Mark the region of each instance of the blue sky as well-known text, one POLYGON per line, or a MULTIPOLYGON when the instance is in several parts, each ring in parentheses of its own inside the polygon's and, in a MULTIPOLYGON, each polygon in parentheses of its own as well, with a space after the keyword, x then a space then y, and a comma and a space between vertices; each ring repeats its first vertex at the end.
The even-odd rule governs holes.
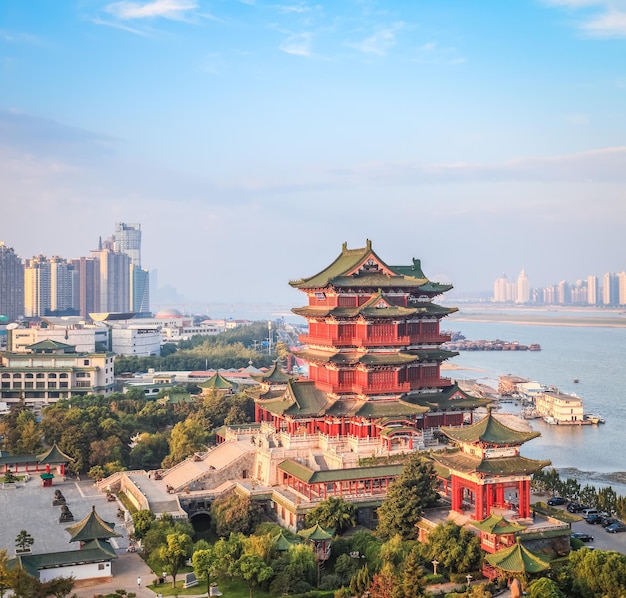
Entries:
POLYGON ((85 255, 121 221, 142 223, 144 267, 159 269, 159 284, 171 284, 191 300, 302 303, 286 281, 318 272, 339 253, 342 241, 359 248, 370 238, 382 259, 399 265, 419 256, 429 278, 451 281, 460 293, 490 288, 502 271, 515 278, 523 267, 534 286, 626 269, 623 241, 626 223, 626 0, 477 0, 281 2, 221 0, 75 1, 4 0, 0 5, 0 237, 25 258, 39 253, 69 257, 85 255))

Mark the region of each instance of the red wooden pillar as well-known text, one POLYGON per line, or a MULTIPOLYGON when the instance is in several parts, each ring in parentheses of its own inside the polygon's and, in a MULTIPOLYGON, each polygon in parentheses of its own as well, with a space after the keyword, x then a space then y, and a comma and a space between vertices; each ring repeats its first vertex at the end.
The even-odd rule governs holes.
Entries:
POLYGON ((474 485, 475 515, 475 519, 479 520, 483 520, 483 493, 484 487, 476 482, 474 485))
POLYGON ((454 475, 452 475, 451 482, 452 491, 451 502, 451 509, 456 512, 461 512, 461 490, 458 478, 454 475))

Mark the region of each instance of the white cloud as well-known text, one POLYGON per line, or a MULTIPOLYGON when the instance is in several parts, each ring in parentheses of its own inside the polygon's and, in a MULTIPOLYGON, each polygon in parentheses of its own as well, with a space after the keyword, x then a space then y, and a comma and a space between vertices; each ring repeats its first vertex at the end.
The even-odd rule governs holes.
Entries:
POLYGON ((312 41, 312 37, 311 33, 300 33, 291 35, 280 44, 280 50, 288 54, 305 57, 310 57, 312 54, 311 45, 312 41))
POLYGON ((465 62, 465 59, 458 54, 456 49, 452 47, 439 47, 437 43, 433 42, 429 42, 416 49, 414 62, 433 64, 461 64, 465 62))
POLYGON ((626 2, 622 0, 547 0, 548 5, 565 8, 571 11, 585 10, 578 24, 579 28, 589 36, 610 38, 621 37, 626 37, 626 2))
POLYGON ((138 35, 147 37, 148 33, 139 29, 127 26, 122 24, 109 21, 105 21, 99 18, 92 19, 92 21, 95 24, 109 27, 121 30, 138 35))
POLYGON ((106 7, 106 11, 118 18, 123 20, 149 18, 159 17, 172 20, 180 20, 185 17, 185 13, 195 9, 198 5, 195 0, 154 0, 151 2, 139 2, 121 1, 110 4, 106 7))
POLYGON ((0 40, 10 43, 14 43, 19 44, 23 43, 37 45, 43 45, 42 39, 37 36, 27 33, 0 29, 0 40))
POLYGON ((359 42, 353 42, 346 44, 364 53, 381 56, 385 56, 390 48, 396 45, 396 32, 404 27, 404 23, 399 22, 387 27, 379 29, 370 36, 359 42))
POLYGON ((626 37, 626 12, 615 10, 609 10, 605 13, 594 17, 582 24, 582 29, 591 35, 601 37, 626 37))

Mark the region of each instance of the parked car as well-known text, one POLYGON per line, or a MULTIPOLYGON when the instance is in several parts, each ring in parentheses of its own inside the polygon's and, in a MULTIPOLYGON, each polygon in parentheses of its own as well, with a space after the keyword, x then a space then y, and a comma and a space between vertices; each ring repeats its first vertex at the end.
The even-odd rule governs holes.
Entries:
POLYGON ((584 518, 588 524, 601 524, 602 522, 602 517, 601 515, 596 513, 597 514, 591 514, 584 518))
POLYGON ((590 515, 599 515, 599 511, 597 509, 593 508, 587 508, 582 511, 582 514, 583 518, 587 519, 590 515))
POLYGON ((567 504, 567 500, 562 497, 557 496, 550 498, 546 503, 550 506, 554 506, 563 505, 567 504))
POLYGON ((617 522, 606 527, 606 531, 610 533, 614 533, 625 532, 626 530, 626 524, 625 524, 621 522, 617 522))
POLYGON ((568 503, 567 508, 568 512, 573 513, 578 513, 584 511, 584 510, 590 508, 587 506, 577 502, 573 502, 569 504, 568 503))
POLYGON ((602 519, 601 525, 605 528, 615 523, 619 523, 621 522, 617 519, 612 517, 606 517, 602 519))
POLYGON ((582 532, 575 532, 571 534, 571 537, 574 538, 581 540, 583 542, 588 542, 593 541, 594 537, 590 535, 582 532))

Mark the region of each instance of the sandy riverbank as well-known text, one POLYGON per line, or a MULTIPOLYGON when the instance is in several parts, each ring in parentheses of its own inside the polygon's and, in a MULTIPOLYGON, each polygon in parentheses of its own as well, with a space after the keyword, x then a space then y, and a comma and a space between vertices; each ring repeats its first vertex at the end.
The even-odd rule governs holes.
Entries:
POLYGON ((504 322, 512 324, 531 325, 585 327, 626 328, 626 316, 619 315, 602 317, 588 316, 577 316, 573 314, 562 315, 540 314, 525 314, 477 312, 467 311, 462 311, 453 314, 447 319, 447 323, 460 322, 504 322))

